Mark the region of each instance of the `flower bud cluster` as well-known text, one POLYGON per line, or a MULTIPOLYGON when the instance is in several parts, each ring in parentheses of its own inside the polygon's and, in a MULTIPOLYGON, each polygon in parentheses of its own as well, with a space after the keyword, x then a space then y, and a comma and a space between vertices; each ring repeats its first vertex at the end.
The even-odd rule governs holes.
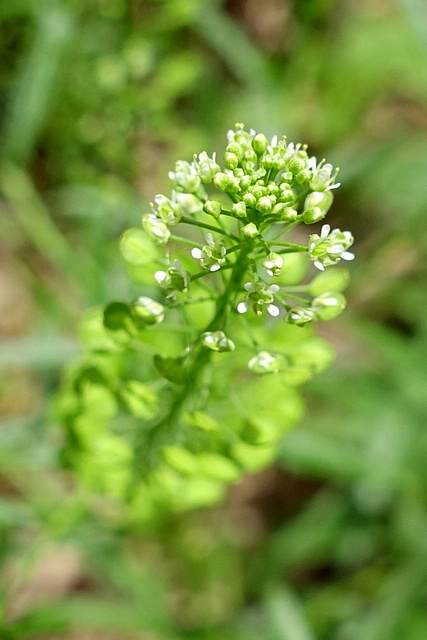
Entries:
POLYGON ((309 156, 306 146, 251 131, 239 124, 229 132, 222 163, 204 151, 188 162, 179 160, 170 174, 170 195, 157 194, 149 211, 142 216, 142 228, 127 229, 121 240, 121 248, 131 274, 148 288, 132 303, 114 302, 88 319, 84 333, 89 353, 71 372, 66 385, 63 415, 70 433, 69 461, 81 471, 91 489, 127 501, 139 518, 148 520, 162 509, 191 509, 217 502, 224 494, 225 484, 238 480, 244 471, 261 469, 273 458, 276 445, 298 412, 287 408, 292 397, 281 393, 289 385, 301 384, 329 363, 331 351, 315 342, 310 330, 294 328, 335 318, 345 307, 343 269, 323 272, 341 260, 351 260, 352 233, 324 226, 301 244, 301 233, 289 242, 286 234, 299 224, 312 224, 324 219, 332 204, 337 171, 329 164, 309 156), (238 371, 243 359, 253 375, 276 374, 276 380, 256 380, 238 371), (130 425, 117 430, 115 416, 121 419, 125 411, 130 425), (306 276, 312 261, 320 272, 311 280, 306 276))
MULTIPOLYGON (((156 244, 163 245, 178 238, 172 235, 171 228, 180 223, 188 223, 204 232, 204 245, 189 240, 190 252, 202 271, 196 274, 183 270, 179 261, 170 262, 168 253, 164 264, 155 274, 155 279, 170 300, 192 292, 192 281, 229 268, 230 285, 215 290, 219 282, 210 282, 213 300, 218 301, 227 292, 228 298, 223 306, 241 314, 252 311, 256 317, 266 314, 294 325, 303 326, 315 320, 327 320, 337 316, 345 308, 345 300, 339 292, 327 291, 317 296, 309 293, 309 287, 302 287, 300 295, 290 295, 280 281, 286 270, 286 254, 297 252, 304 254, 319 271, 355 256, 348 251, 354 241, 351 233, 324 225, 319 233, 311 233, 306 246, 284 242, 279 234, 300 223, 313 224, 323 219, 331 208, 338 170, 324 160, 309 156, 306 145, 298 144, 246 129, 239 123, 227 135, 227 143, 221 164, 215 154, 210 155, 205 151, 195 155, 192 162, 179 161, 169 175, 172 182, 171 197, 156 195, 151 212, 143 216, 143 226, 148 235, 156 244), (239 260, 240 252, 245 255, 246 264, 242 266, 239 260), (270 229, 275 224, 273 235, 270 229)), ((204 347, 215 351, 227 351, 234 343, 223 333, 225 315, 216 326, 203 334, 201 340, 204 347)), ((251 369, 265 369, 265 352, 260 363, 251 369)), ((227 274, 221 278, 225 284, 227 274)))

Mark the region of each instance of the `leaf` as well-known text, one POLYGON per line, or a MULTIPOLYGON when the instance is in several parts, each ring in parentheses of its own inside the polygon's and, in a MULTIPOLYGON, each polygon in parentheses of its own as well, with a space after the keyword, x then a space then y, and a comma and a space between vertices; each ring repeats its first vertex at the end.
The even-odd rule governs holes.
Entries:
POLYGON ((302 606, 294 592, 282 583, 279 585, 270 586, 267 591, 265 601, 267 625, 271 633, 271 638, 275 640, 316 640, 309 627, 302 606))
POLYGON ((166 379, 177 384, 184 384, 186 380, 184 365, 184 358, 182 357, 175 358, 169 357, 164 357, 158 354, 156 354, 153 359, 154 364, 158 372, 166 379))
POLYGON ((127 304, 119 302, 115 302, 108 304, 104 310, 103 320, 104 326, 113 339, 119 344, 124 346, 129 344, 136 333, 136 329, 129 306, 127 304))
POLYGON ((151 390, 148 386, 141 382, 136 380, 129 380, 124 382, 120 390, 120 394, 132 414, 139 418, 146 419, 151 417, 154 415, 158 408, 157 394, 151 390))

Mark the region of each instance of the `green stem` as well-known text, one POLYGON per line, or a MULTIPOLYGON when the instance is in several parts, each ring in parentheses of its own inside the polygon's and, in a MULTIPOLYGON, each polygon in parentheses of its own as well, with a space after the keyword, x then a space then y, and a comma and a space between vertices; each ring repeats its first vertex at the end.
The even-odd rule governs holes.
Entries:
POLYGON ((227 237, 231 238, 236 241, 240 241, 238 237, 222 229, 222 228, 205 223, 198 220, 193 220, 190 218, 182 217, 180 222, 188 224, 209 230, 226 236, 227 237))
POLYGON ((293 249, 294 251, 305 252, 307 251, 307 247, 308 246, 290 242, 276 241, 276 240, 271 242, 272 247, 273 246, 279 246, 293 249))
MULTIPOLYGON (((149 425, 149 433, 144 429, 142 436, 136 444, 136 472, 138 476, 150 470, 157 462, 158 451, 168 440, 173 429, 178 430, 179 416, 189 398, 198 392, 205 368, 209 362, 212 352, 201 345, 198 339, 187 356, 186 377, 184 385, 178 390, 171 402, 168 412, 149 425)), ((216 310, 214 316, 202 333, 223 328, 233 295, 239 288, 247 267, 247 257, 252 248, 252 242, 246 242, 242 247, 233 265, 228 283, 223 292, 217 299, 216 310)))
POLYGON ((202 249, 204 245, 201 243, 196 242, 183 237, 172 234, 169 238, 169 242, 170 241, 188 246, 195 247, 202 249))

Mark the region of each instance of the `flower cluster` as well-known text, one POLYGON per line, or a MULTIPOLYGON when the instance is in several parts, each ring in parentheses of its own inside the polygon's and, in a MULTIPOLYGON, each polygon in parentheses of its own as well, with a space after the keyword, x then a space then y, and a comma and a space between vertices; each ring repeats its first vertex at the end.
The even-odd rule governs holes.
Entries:
MULTIPOLYGON (((241 314, 251 311, 258 317, 266 310, 269 315, 298 326, 335 317, 345 308, 345 301, 338 291, 324 291, 321 296, 310 296, 308 285, 301 285, 299 292, 280 283, 281 274, 286 272, 287 255, 294 253, 305 254, 321 272, 342 260, 351 260, 354 256, 348 250, 354 241, 351 233, 324 225, 319 233, 311 233, 306 245, 283 240, 284 234, 299 224, 310 225, 318 222, 326 216, 333 202, 333 191, 341 185, 336 182, 338 170, 324 160, 319 161, 308 154, 307 146, 275 137, 268 139, 264 134, 246 130, 240 123, 228 132, 222 167, 215 154, 209 155, 205 150, 194 157, 193 162, 179 161, 169 175, 172 185, 170 198, 160 194, 155 196, 151 212, 144 215, 142 224, 149 238, 158 245, 176 241, 177 237, 172 235, 172 228, 181 223, 198 227, 203 233, 204 245, 188 237, 189 253, 203 271, 194 273, 182 269, 180 261, 165 265, 155 273, 155 280, 167 294, 167 298, 176 304, 176 298, 184 294, 191 295, 193 281, 227 269, 233 286, 218 289, 218 282, 206 279, 206 288, 212 292, 212 298, 223 310, 229 307, 241 314)), ((224 333, 227 315, 224 311, 200 342, 205 348, 222 351, 221 344, 234 344, 224 333), (207 334, 214 335, 215 339, 206 338, 207 334)))
POLYGON ((263 469, 272 459, 283 432, 299 417, 300 403, 294 389, 328 365, 332 356, 328 345, 314 336, 309 324, 333 319, 345 309, 346 271, 334 265, 351 258, 352 233, 323 225, 319 233, 291 235, 295 227, 316 224, 326 216, 333 202, 337 171, 331 165, 310 156, 306 146, 247 130, 240 124, 227 133, 227 143, 222 161, 204 151, 188 162, 180 160, 169 174, 171 187, 169 195, 158 194, 142 218, 142 226, 126 230, 120 244, 129 272, 143 289, 133 303, 114 302, 87 319, 82 332, 87 350, 80 363, 70 368, 64 387, 61 417, 71 436, 63 460, 78 471, 87 485, 115 499, 128 501, 140 520, 151 520, 163 509, 182 510, 213 504, 223 497, 226 484, 237 480, 247 470, 263 469), (241 376, 241 363, 245 361, 251 374, 241 376))

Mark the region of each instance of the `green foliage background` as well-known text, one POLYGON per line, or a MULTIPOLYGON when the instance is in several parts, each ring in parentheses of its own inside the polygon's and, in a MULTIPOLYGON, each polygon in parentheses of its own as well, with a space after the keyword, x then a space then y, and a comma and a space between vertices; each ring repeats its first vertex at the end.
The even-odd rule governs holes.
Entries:
MULTIPOLYGON (((427 636, 427 472, 426 390, 427 114, 427 8, 423 0, 126 0, 3 0, 0 6, 1 65, 0 268, 0 638, 7 640, 123 640, 136 639, 259 640, 421 640, 427 636), (348 311, 322 331, 339 352, 334 366, 308 385, 304 423, 284 438, 276 468, 233 487, 225 506, 173 519, 155 534, 124 523, 109 506, 90 497, 59 469, 58 449, 62 436, 49 411, 63 366, 79 351, 75 327, 85 309, 133 294, 117 249, 120 232, 138 222, 153 194, 166 190, 166 174, 177 158, 190 159, 194 151, 222 149, 224 132, 237 121, 269 135, 285 133, 340 167, 342 184, 330 216, 332 225, 351 230, 356 238, 348 311)), ((275 383, 270 403, 278 402, 275 383)))

